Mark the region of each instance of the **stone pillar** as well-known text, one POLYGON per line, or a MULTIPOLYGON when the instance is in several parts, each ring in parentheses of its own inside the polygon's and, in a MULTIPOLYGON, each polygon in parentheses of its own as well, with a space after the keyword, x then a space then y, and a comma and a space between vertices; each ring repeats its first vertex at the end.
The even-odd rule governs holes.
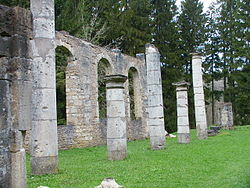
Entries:
POLYGON ((207 126, 206 111, 205 106, 204 91, 203 87, 202 70, 202 57, 201 55, 197 53, 193 53, 192 56, 192 67, 193 85, 194 95, 195 111, 196 127, 197 131, 197 135, 199 139, 206 139, 207 137, 207 126))
POLYGON ((232 103, 230 102, 226 102, 228 103, 222 103, 222 108, 220 114, 221 112, 220 117, 221 117, 220 121, 220 124, 223 129, 232 129, 233 127, 233 114, 232 103))
POLYGON ((34 81, 33 88, 33 94, 32 98, 33 108, 31 142, 31 152, 32 174, 43 174, 56 173, 58 170, 58 152, 57 129, 56 99, 56 90, 55 67, 55 31, 54 8, 54 0, 31 0, 31 9, 33 16, 33 21, 34 39, 32 42, 34 63, 33 70, 34 81))
POLYGON ((178 143, 190 143, 190 132, 189 125, 188 106, 188 92, 187 94, 188 87, 190 84, 188 82, 182 81, 183 82, 173 83, 177 88, 176 89, 177 107, 177 129, 178 143))
POLYGON ((148 100, 148 106, 147 110, 148 114, 148 119, 149 133, 151 145, 151 149, 155 150, 158 149, 163 149, 165 146, 165 136, 164 115, 163 108, 162 87, 161 74, 160 59, 160 55, 157 48, 153 45, 151 44, 147 44, 146 47, 146 58, 147 74, 147 78, 148 100))
POLYGON ((25 188, 26 184, 25 151, 23 142, 25 138, 26 131, 31 130, 31 102, 32 84, 31 67, 32 57, 30 44, 30 40, 32 37, 32 20, 30 11, 24 9, 19 7, 11 8, 0 5, 0 51, 0 139, 0 187, 9 188, 25 188))
POLYGON ((111 75, 105 77, 106 86, 107 90, 106 89, 107 105, 107 141, 108 159, 111 160, 121 160, 127 157, 127 140, 126 125, 125 104, 124 87, 124 83, 127 79, 127 77, 122 75, 111 75))

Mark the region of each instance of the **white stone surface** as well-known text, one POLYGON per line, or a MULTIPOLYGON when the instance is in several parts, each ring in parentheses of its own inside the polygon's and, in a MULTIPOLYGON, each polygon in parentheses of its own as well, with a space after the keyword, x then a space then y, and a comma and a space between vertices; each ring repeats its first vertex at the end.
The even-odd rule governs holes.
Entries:
POLYGON ((153 149, 161 149, 165 147, 165 135, 164 114, 163 110, 162 89, 161 75, 160 60, 160 55, 157 48, 154 45, 148 44, 146 46, 146 57, 147 75, 147 79, 148 101, 148 106, 147 110, 148 116, 148 121, 150 140, 152 150, 153 149))
POLYGON ((179 124, 178 128, 177 133, 190 133, 190 130, 188 125, 184 126, 180 126, 179 124))
POLYGON ((57 156, 58 154, 57 132, 57 125, 56 120, 40 120, 38 121, 33 121, 33 127, 35 127, 37 127, 35 129, 33 128, 32 131, 32 138, 33 136, 32 143, 32 148, 33 146, 32 152, 32 156, 38 157, 57 156))
POLYGON ((124 118, 117 117, 119 118, 109 118, 107 119, 107 123, 109 126, 107 128, 107 138, 126 138, 126 119, 124 118), (125 131, 124 129, 125 127, 125 131))
POLYGON ((124 159, 127 155, 127 123, 125 111, 125 107, 124 86, 124 82, 126 81, 127 77, 118 75, 114 75, 112 76, 108 76, 104 78, 106 79, 107 77, 106 84, 106 95, 109 99, 107 102, 107 141, 108 159, 111 160, 120 160, 124 159), (120 96, 119 100, 117 100, 117 94, 121 95, 120 96))
MULTIPOLYGON (((125 110, 124 105, 125 107, 125 102, 123 101, 115 101, 117 100, 111 101, 112 100, 108 101, 107 102, 107 107, 108 105, 107 112, 107 117, 125 117, 125 110)), ((107 95, 109 92, 110 91, 107 91, 107 95)))
MULTIPOLYGON (((55 33, 54 0, 31 0, 31 11, 33 15, 33 26, 34 38, 32 42, 32 46, 34 58, 33 76, 35 81, 33 87, 32 103, 33 106, 31 143, 32 144, 31 151, 32 160, 36 157, 36 163, 43 163, 43 159, 46 157, 52 157, 57 158, 58 152, 57 130, 56 99, 56 89, 55 85, 56 81, 55 74, 55 33)), ((52 168, 48 170, 36 166, 32 163, 32 168, 33 172, 39 172, 39 174, 43 174, 42 170, 46 173, 53 173, 57 172, 57 166, 58 162, 54 160, 54 164, 51 164, 52 168)))
POLYGON ((185 144, 190 143, 190 135, 189 122, 188 103, 188 96, 187 92, 188 90, 187 85, 188 87, 189 83, 182 81, 183 82, 173 83, 177 88, 176 87, 177 109, 177 127, 178 143, 185 144))
POLYGON ((192 57, 192 64, 193 84, 194 92, 195 110, 196 126, 198 138, 201 139, 206 139, 207 137, 207 123, 205 106, 204 91, 203 87, 202 70, 202 59, 200 55, 198 54, 193 54, 192 57))
POLYGON ((111 178, 106 178, 101 182, 102 183, 98 186, 94 188, 121 188, 124 187, 116 183, 115 179, 111 178))

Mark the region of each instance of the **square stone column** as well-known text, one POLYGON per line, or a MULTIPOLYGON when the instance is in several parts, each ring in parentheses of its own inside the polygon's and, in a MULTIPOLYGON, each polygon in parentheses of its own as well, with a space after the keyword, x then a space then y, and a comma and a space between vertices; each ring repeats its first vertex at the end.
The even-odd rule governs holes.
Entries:
POLYGON ((56 89, 55 56, 55 29, 54 6, 54 0, 31 0, 31 9, 33 16, 33 22, 34 40, 32 41, 33 61, 33 75, 34 79, 32 100, 33 104, 32 113, 33 111, 32 121, 31 144, 31 152, 32 174, 45 174, 56 173, 58 170, 58 158, 57 160, 58 152, 57 125, 56 102, 56 89))
POLYGON ((121 160, 127 157, 127 134, 126 130, 127 128, 125 110, 124 82, 127 80, 127 77, 122 75, 111 75, 105 77, 106 86, 107 108, 107 141, 108 159, 111 160, 121 160))
POLYGON ((183 81, 181 82, 173 83, 176 87, 177 109, 177 129, 178 143, 182 143, 187 144, 185 143, 190 143, 190 130, 189 125, 188 106, 188 92, 187 94, 189 83, 184 81, 183 81))
POLYGON ((192 53, 192 67, 193 85, 194 95, 195 111, 196 127, 197 131, 197 135, 199 139, 206 139, 208 135, 207 134, 207 122, 205 105, 204 92, 203 86, 202 71, 202 57, 200 54, 196 53, 192 53))
POLYGON ((162 86, 161 74, 160 59, 160 55, 157 48, 154 45, 148 44, 146 46, 146 58, 147 74, 148 104, 147 113, 148 111, 148 119, 149 133, 151 145, 151 149, 156 150, 165 148, 165 133, 164 116, 163 107, 162 86))

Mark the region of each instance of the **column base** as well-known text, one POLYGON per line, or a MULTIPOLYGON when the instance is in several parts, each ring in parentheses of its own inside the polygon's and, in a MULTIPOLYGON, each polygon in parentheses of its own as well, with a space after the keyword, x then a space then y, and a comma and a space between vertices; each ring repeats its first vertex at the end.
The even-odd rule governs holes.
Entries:
POLYGON ((122 160, 126 158, 127 156, 127 152, 125 151, 109 151, 108 154, 108 160, 122 160))
POLYGON ((206 130, 205 132, 198 132, 197 135, 198 139, 202 140, 203 139, 207 139, 208 138, 208 134, 206 130))
POLYGON ((186 144, 190 143, 190 134, 188 133, 180 133, 176 134, 178 135, 178 143, 182 144, 186 144))
POLYGON ((51 174, 59 172, 58 171, 58 157, 56 156, 50 156, 46 157, 33 157, 31 158, 32 174, 35 175, 51 174))
POLYGON ((151 149, 154 150, 160 150, 165 148, 165 135, 162 137, 158 136, 160 137, 150 137, 151 149))

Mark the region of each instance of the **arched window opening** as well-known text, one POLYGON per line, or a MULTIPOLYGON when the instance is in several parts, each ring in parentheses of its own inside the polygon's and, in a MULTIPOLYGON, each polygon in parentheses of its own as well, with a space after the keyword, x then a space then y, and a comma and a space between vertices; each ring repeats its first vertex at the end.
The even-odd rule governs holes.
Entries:
POLYGON ((57 124, 60 125, 66 125, 66 68, 69 61, 72 56, 72 55, 68 49, 63 46, 58 46, 56 49, 56 92, 57 112, 57 124))
POLYGON ((142 117, 141 102, 140 92, 139 79, 138 71, 133 67, 131 68, 130 68, 128 73, 129 89, 129 98, 130 114, 130 118, 131 120, 135 120, 140 118, 142 117))
POLYGON ((109 74, 110 74, 110 67, 111 67, 107 59, 102 58, 98 63, 97 71, 98 73, 98 98, 99 114, 99 118, 102 119, 107 117, 107 112, 106 95, 106 85, 104 81, 104 77, 109 74))

